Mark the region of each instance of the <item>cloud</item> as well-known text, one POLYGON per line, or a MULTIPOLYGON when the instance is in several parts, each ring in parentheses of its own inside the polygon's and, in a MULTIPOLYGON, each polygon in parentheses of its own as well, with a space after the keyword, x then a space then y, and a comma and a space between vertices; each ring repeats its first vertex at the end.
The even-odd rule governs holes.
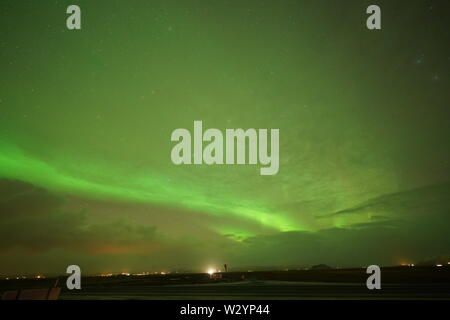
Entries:
POLYGON ((58 248, 65 248, 91 253, 126 253, 156 250, 159 244, 156 238, 156 227, 152 226, 134 225, 128 224, 125 219, 121 219, 93 224, 89 222, 87 211, 69 211, 63 208, 65 201, 63 197, 51 193, 43 189, 21 181, 0 179, 0 218, 2 222, 0 226, 0 248, 4 251, 10 250, 43 251, 58 248))
MULTIPOLYGON (((334 266, 365 266, 369 264, 388 265, 418 261, 450 252, 450 238, 447 233, 450 219, 446 195, 448 184, 377 197, 360 205, 340 211, 336 216, 371 214, 370 221, 314 231, 273 232, 244 237, 233 233, 207 232, 209 224, 221 222, 212 220, 203 225, 192 220, 192 214, 179 221, 174 218, 183 216, 181 212, 169 213, 152 208, 136 207, 132 204, 119 206, 101 202, 90 202, 87 210, 76 209, 77 205, 67 205, 67 198, 23 182, 3 179, 0 183, 0 260, 1 272, 63 272, 68 264, 79 264, 88 272, 146 271, 165 268, 181 270, 202 270, 208 266, 220 266, 226 262, 233 268, 248 266, 273 266, 288 265, 307 266, 324 263, 334 266), (162 233, 160 229, 170 227, 171 233, 162 233), (173 222, 166 226, 161 216, 173 222), (184 230, 177 237, 176 230, 184 230), (117 210, 113 215, 109 215, 113 209, 117 210)), ((84 200, 78 199, 74 202, 78 204, 84 200)))
POLYGON ((447 231, 450 219, 446 214, 430 215, 427 219, 420 218, 402 221, 390 221, 361 224, 346 228, 335 228, 327 229, 316 232, 296 231, 257 236, 246 239, 233 258, 234 261, 249 265, 288 265, 309 266, 315 264, 324 263, 334 266, 365 266, 370 264, 387 265, 396 265, 406 261, 418 262, 425 257, 435 256, 450 252, 450 238, 447 231))
POLYGON ((325 263, 336 266, 363 266, 372 263, 382 265, 398 264, 405 261, 419 261, 426 257, 437 256, 450 253, 450 238, 448 234, 448 228, 450 224, 449 183, 445 183, 392 194, 384 195, 367 201, 357 206, 342 210, 320 218, 361 215, 370 215, 369 222, 343 224, 343 227, 338 227, 320 230, 316 232, 296 231, 257 236, 246 239, 235 258, 236 261, 243 260, 252 265, 263 265, 284 264, 307 265, 325 263))
POLYGON ((450 182, 438 184, 429 186, 425 186, 415 189, 388 194, 373 198, 356 206, 335 212, 331 214, 318 217, 319 218, 323 218, 353 214, 376 213, 380 215, 384 213, 405 214, 420 214, 432 211, 435 212, 441 212, 445 211, 450 213, 450 204, 448 200, 450 193, 450 182))
MULTIPOLYGON (((112 211, 112 203, 90 201, 88 210, 76 209, 69 196, 58 195, 31 184, 15 180, 0 179, 0 273, 22 273, 47 272, 63 273, 69 264, 78 264, 87 273, 127 271, 143 271, 160 270, 166 268, 175 268, 182 270, 200 269, 215 261, 222 261, 220 248, 231 248, 234 241, 212 232, 200 232, 205 230, 196 225, 190 225, 190 232, 196 235, 179 234, 176 238, 173 231, 171 235, 161 233, 151 221, 162 221, 155 219, 134 221, 135 215, 130 213, 140 207, 120 205, 112 216, 99 214, 101 210, 112 211)), ((171 226, 176 229, 180 221, 172 219, 171 226)), ((148 208, 151 213, 156 214, 153 208, 148 208)), ((175 218, 182 213, 172 213, 175 218)), ((76 203, 83 201, 77 198, 76 203)), ((162 211, 160 215, 169 213, 162 211)))

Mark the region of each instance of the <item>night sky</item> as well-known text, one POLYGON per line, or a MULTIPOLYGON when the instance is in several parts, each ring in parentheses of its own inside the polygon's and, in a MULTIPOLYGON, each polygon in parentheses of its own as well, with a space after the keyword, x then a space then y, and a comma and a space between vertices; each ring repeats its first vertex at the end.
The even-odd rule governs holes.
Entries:
POLYGON ((450 254, 450 164, 449 160, 450 42, 450 13, 448 1, 329 1, 319 0, 248 1, 191 0, 181 1, 107 0, 85 1, 43 1, 1 0, 0 13, 0 274, 35 272, 64 273, 68 264, 77 264, 87 273, 174 270, 203 270, 228 263, 230 267, 328 264, 334 266, 390 265, 415 262, 432 257, 450 254), (202 119, 204 128, 276 128, 280 130, 280 170, 275 176, 261 176, 258 165, 174 165, 171 161, 171 132, 177 128, 193 129, 193 121, 202 119), (366 7, 377 3, 382 9, 382 30, 371 31, 366 28, 366 7), (66 7, 72 3, 81 6, 82 30, 69 31, 66 27, 66 7))

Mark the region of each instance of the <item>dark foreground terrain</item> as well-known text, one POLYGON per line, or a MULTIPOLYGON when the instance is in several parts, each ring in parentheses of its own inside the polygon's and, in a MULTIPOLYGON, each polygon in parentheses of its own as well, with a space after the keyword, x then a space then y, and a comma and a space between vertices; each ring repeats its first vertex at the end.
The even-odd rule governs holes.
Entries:
MULTIPOLYGON (((65 278, 60 279, 59 285, 63 287, 60 299, 218 299, 450 299, 450 267, 402 267, 382 268, 381 282, 382 286, 381 290, 368 290, 365 284, 368 276, 363 269, 302 270, 282 271, 236 272, 223 273, 220 279, 212 279, 206 274, 177 274, 137 276, 82 277, 82 290, 69 290, 65 289, 65 278)), ((19 280, 0 280, 0 293, 7 290, 33 288, 44 288, 53 286, 56 279, 23 279, 19 280)))

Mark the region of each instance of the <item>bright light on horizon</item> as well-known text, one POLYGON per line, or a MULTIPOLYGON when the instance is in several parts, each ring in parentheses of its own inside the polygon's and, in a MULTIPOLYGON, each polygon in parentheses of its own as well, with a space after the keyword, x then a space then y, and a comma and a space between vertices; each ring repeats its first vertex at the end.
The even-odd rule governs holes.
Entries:
POLYGON ((210 275, 214 274, 215 272, 215 270, 213 269, 208 269, 207 273, 210 275))

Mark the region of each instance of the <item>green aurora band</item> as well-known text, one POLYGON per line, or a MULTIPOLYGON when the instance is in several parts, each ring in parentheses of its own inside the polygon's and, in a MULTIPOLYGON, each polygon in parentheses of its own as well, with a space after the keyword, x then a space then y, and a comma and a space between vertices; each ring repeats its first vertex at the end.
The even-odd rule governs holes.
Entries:
POLYGON ((193 209, 208 214, 232 214, 272 228, 278 231, 300 230, 299 226, 279 213, 269 213, 264 206, 236 197, 210 198, 205 196, 204 192, 183 186, 164 183, 167 179, 156 175, 141 177, 133 177, 127 176, 125 184, 120 183, 126 175, 122 174, 115 169, 108 168, 103 165, 95 167, 90 166, 91 172, 95 171, 105 182, 101 183, 84 178, 74 176, 39 160, 26 155, 15 146, 0 144, 0 176, 12 179, 27 181, 36 185, 51 190, 71 194, 76 194, 95 199, 114 199, 121 201, 138 202, 156 204, 168 204, 178 206, 185 209, 193 209), (106 177, 121 177, 113 179, 106 177))

